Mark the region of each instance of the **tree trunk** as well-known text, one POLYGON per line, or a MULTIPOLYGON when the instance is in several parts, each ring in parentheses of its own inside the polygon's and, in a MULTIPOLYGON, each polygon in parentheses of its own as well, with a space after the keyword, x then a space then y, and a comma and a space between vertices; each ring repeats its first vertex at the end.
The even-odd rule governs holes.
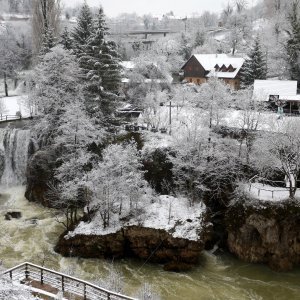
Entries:
POLYGON ((7 76, 5 72, 4 74, 4 82, 5 96, 8 97, 8 89, 7 80, 7 76))

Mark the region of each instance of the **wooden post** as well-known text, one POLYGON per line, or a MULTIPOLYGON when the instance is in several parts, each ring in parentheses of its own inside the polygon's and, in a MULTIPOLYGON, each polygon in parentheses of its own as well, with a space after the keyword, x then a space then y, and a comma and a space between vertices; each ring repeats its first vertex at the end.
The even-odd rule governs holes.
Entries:
POLYGON ((63 275, 61 281, 62 279, 62 292, 64 292, 64 277, 63 275))
POLYGON ((40 274, 41 281, 42 286, 44 284, 43 279, 43 269, 41 269, 41 276, 40 274))
POLYGON ((273 192, 272 190, 272 200, 273 198, 274 190, 273 192))
POLYGON ((25 278, 28 279, 29 277, 28 265, 26 262, 25 267, 25 278))
POLYGON ((10 278, 12 281, 12 271, 9 272, 10 278))
POLYGON ((107 300, 110 300, 111 298, 109 292, 107 295, 107 300))
POLYGON ((86 284, 84 282, 84 300, 86 300, 87 299, 86 294, 86 284))

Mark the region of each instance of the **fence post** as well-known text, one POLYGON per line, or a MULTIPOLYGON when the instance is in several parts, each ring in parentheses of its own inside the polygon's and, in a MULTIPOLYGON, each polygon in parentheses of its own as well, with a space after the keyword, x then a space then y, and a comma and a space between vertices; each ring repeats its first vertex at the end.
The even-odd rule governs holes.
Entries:
POLYGON ((62 292, 64 292, 64 276, 62 276, 62 292))
POLYGON ((25 267, 25 278, 28 279, 29 278, 29 274, 28 265, 26 262, 25 267))
POLYGON ((272 200, 273 198, 274 190, 273 192, 272 190, 272 200))
POLYGON ((6 116, 6 122, 7 120, 7 114, 6 116))
POLYGON ((86 300, 87 299, 86 294, 86 284, 84 282, 84 300, 86 300))
POLYGON ((41 284, 45 283, 43 281, 43 269, 41 269, 41 284))
POLYGON ((258 189, 258 196, 260 196, 260 189, 258 189))
POLYGON ((108 292, 107 296, 107 300, 110 300, 111 299, 110 295, 111 296, 108 292))
POLYGON ((12 281, 12 271, 9 272, 10 278, 12 281))

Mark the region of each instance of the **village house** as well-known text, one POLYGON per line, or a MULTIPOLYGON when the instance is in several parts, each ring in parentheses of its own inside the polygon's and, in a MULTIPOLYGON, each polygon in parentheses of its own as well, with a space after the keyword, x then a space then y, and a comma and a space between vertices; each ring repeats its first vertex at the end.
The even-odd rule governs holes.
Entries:
MULTIPOLYGON (((253 96, 255 100, 260 101, 264 101, 269 103, 271 107, 276 108, 282 108, 281 112, 292 114, 299 114, 300 110, 300 94, 297 94, 297 81, 283 80, 255 80, 254 85, 253 96)), ((280 111, 280 109, 277 110, 280 111)))
POLYGON ((229 56, 225 54, 195 54, 187 61, 181 69, 183 72, 183 78, 188 82, 196 84, 202 84, 206 82, 211 77, 216 77, 228 84, 234 89, 236 90, 240 89, 240 72, 245 60, 241 58, 229 56))

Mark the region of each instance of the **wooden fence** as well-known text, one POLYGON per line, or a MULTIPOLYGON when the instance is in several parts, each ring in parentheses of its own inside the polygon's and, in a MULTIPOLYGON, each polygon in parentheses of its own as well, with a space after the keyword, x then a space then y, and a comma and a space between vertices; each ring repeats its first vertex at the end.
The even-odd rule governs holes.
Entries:
POLYGON ((29 116, 31 117, 22 117, 22 115, 0 115, 0 123, 1 121, 4 122, 13 121, 26 119, 30 119, 33 117, 29 116))
MULTIPOLYGON (((134 298, 128 297, 105 289, 85 281, 84 281, 40 266, 26 262, 7 270, 2 275, 14 281, 26 283, 31 281, 38 282, 42 286, 46 284, 61 291, 61 292, 79 296, 80 297, 85 300, 135 300, 134 298)), ((41 292, 42 295, 42 289, 41 292)))
MULTIPOLYGON (((285 192, 287 193, 287 197, 289 197, 289 188, 287 187, 283 187, 281 186, 285 185, 285 181, 274 181, 268 180, 257 175, 256 175, 249 180, 249 193, 253 188, 257 190, 257 196, 259 197, 261 193, 261 191, 269 192, 272 197, 273 200, 275 194, 281 192, 285 192), (256 183, 260 183, 264 186, 262 187, 258 187, 260 186, 255 185, 256 183)), ((297 186, 298 184, 299 180, 298 182, 297 180, 297 186)))

